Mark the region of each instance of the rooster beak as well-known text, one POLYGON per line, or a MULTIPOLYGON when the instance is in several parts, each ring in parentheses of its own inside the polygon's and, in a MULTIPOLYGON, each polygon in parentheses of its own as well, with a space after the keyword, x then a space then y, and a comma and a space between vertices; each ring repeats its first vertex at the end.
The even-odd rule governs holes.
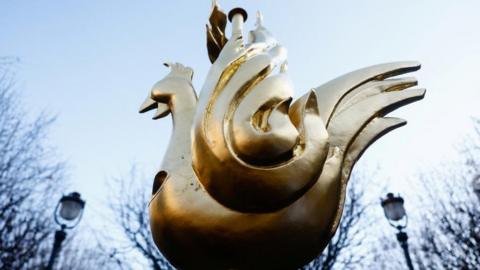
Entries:
POLYGON ((168 105, 164 103, 157 103, 157 110, 155 114, 152 119, 156 120, 161 118, 169 114, 170 113, 170 109, 168 105))
POLYGON ((146 97, 148 98, 144 101, 139 110, 139 113, 144 113, 154 109, 157 108, 157 110, 153 118, 155 120, 159 119, 169 114, 170 113, 170 109, 169 105, 165 103, 161 103, 154 100, 149 97, 146 97))
POLYGON ((149 97, 146 97, 148 98, 144 101, 139 110, 139 113, 144 113, 153 109, 156 107, 157 107, 157 102, 149 97))

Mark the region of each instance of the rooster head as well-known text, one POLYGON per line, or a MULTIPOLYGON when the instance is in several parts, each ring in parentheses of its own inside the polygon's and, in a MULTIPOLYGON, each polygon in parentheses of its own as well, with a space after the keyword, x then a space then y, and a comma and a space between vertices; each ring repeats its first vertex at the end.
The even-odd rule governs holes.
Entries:
POLYGON ((172 101, 177 96, 187 94, 181 92, 189 91, 185 88, 191 89, 192 87, 193 70, 189 67, 184 66, 178 63, 163 63, 166 67, 170 68, 170 73, 163 79, 154 84, 149 95, 140 107, 139 111, 141 114, 156 108, 157 110, 153 117, 154 121, 166 116, 171 112, 172 105, 172 101))

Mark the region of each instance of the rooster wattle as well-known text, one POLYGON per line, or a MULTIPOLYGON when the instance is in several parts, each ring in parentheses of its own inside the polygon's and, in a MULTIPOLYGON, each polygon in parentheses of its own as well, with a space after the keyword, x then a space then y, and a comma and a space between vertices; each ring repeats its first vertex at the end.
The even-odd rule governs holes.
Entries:
POLYGON ((180 64, 168 64, 172 72, 155 85, 139 111, 144 112, 156 108, 155 120, 172 113, 174 124, 173 134, 160 171, 155 177, 150 212, 152 234, 156 244, 172 264, 181 269, 295 269, 308 262, 321 252, 336 231, 342 212, 347 182, 354 164, 369 145, 387 132, 405 124, 404 120, 384 116, 392 110, 423 98, 425 89, 407 89, 417 84, 413 78, 388 79, 395 76, 418 70, 421 66, 415 62, 399 62, 368 67, 342 76, 312 90, 292 103, 293 85, 288 78, 286 49, 280 45, 266 29, 259 14, 256 29, 250 33, 248 45, 244 44, 242 24, 248 14, 238 8, 231 12, 232 34, 229 40, 224 34, 228 18, 214 3, 207 30, 208 50, 212 65, 198 100, 192 85, 193 70, 180 64))

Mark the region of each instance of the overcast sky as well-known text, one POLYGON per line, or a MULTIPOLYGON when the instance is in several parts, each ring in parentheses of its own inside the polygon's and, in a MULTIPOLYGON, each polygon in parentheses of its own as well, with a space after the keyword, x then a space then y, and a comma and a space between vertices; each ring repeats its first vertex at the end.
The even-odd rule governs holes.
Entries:
MULTIPOLYGON (((58 150, 59 158, 67 160, 72 188, 81 192, 91 207, 100 205, 108 192, 105 183, 112 176, 125 175, 132 164, 136 163, 146 177, 153 176, 160 163, 169 140, 171 125, 170 117, 157 121, 151 120, 151 115, 141 115, 136 112, 153 84, 169 71, 161 64, 166 61, 178 61, 195 68, 194 85, 199 91, 209 66, 205 43, 205 28, 211 5, 210 1, 63 1, 23 1, 5 0, 0 2, 0 55, 19 57, 21 61, 15 68, 17 75, 17 89, 21 96, 25 111, 32 116, 43 110, 59 116, 51 131, 50 141, 58 150)), ((427 88, 426 99, 391 114, 409 120, 408 125, 388 135, 367 151, 360 163, 364 166, 381 166, 380 178, 394 191, 406 192, 413 187, 405 185, 405 179, 413 179, 417 169, 455 157, 455 149, 470 128, 470 116, 480 117, 480 15, 480 1, 420 1, 416 0, 400 1, 328 1, 246 0, 242 1, 219 1, 225 11, 237 6, 243 6, 251 15, 246 28, 253 27, 255 11, 260 10, 264 13, 265 25, 289 51, 289 72, 296 86, 296 96, 335 77, 358 68, 385 62, 405 60, 418 60, 423 64, 422 70, 414 74, 418 78, 420 87, 427 88)))

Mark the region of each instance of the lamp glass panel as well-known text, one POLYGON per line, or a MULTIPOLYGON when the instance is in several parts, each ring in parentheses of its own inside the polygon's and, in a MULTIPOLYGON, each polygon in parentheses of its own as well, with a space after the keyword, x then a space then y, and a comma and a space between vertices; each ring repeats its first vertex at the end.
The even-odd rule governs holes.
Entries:
POLYGON ((384 210, 386 217, 390 220, 394 221, 398 221, 402 219, 406 214, 404 207, 402 202, 398 201, 393 201, 384 205, 384 210))
POLYGON ((60 217, 64 219, 64 220, 71 221, 76 219, 79 215, 82 209, 82 205, 79 202, 71 200, 64 200, 66 201, 61 202, 60 211, 60 217))

